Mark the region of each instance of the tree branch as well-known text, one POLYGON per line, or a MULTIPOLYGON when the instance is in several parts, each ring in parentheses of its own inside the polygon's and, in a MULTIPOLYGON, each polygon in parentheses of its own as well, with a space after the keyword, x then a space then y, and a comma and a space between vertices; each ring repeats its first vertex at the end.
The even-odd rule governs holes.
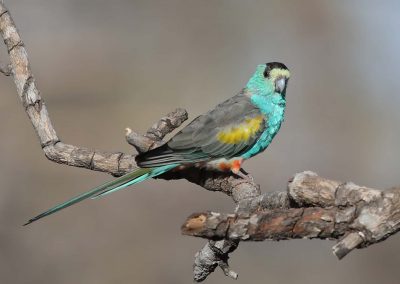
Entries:
MULTIPOLYGON (((10 65, 12 70, 14 82, 17 88, 17 92, 28 116, 37 134, 42 148, 47 158, 52 161, 62 164, 105 172, 115 175, 120 175, 134 169, 136 165, 134 162, 134 156, 121 153, 115 153, 92 150, 87 148, 62 143, 58 137, 49 117, 46 105, 37 88, 35 79, 31 70, 26 49, 10 14, 4 4, 0 2, 0 33, 5 42, 10 59, 10 65)), ((12 73, 7 71, 5 73, 12 73)))
MULTIPOLYGON (((102 151, 66 144, 60 141, 52 124, 45 104, 36 85, 35 79, 31 70, 26 49, 13 20, 8 10, 0 0, 0 33, 6 45, 10 60, 11 72, 21 101, 38 137, 46 157, 51 161, 66 165, 104 172, 116 176, 120 176, 137 168, 134 155, 102 151)), ((252 181, 244 181, 238 176, 190 168, 180 172, 168 173, 159 177, 167 180, 180 179, 184 178, 193 183, 197 184, 210 191, 220 191, 232 197, 235 202, 260 194, 259 186, 252 181)), ((187 119, 187 114, 185 110, 177 109, 153 125, 144 136, 127 129, 126 140, 140 152, 146 151, 160 145, 165 135, 171 132, 187 119)), ((207 255, 212 263, 218 263, 223 270, 229 275, 233 275, 230 271, 226 261, 229 252, 233 251, 237 246, 229 245, 230 242, 220 241, 222 242, 209 243, 210 248, 217 250, 221 247, 230 247, 221 254, 207 255)), ((201 278, 196 271, 212 271, 210 262, 203 261, 206 254, 204 248, 195 256, 194 279, 205 279, 209 273, 203 273, 201 278)))
MULTIPOLYGON (((358 186, 351 183, 341 183, 324 179, 311 172, 298 173, 293 180, 289 182, 288 191, 261 194, 260 188, 251 177, 244 179, 230 173, 223 173, 194 168, 190 168, 165 174, 159 177, 166 180, 185 179, 210 191, 219 191, 231 197, 236 205, 235 214, 223 214, 208 212, 198 213, 191 216, 182 227, 182 232, 188 235, 197 236, 209 239, 206 245, 196 254, 193 268, 195 281, 202 281, 219 266, 226 275, 236 279, 237 275, 228 265, 229 254, 236 249, 240 241, 260 240, 269 239, 276 240, 294 238, 317 238, 340 239, 339 243, 334 247, 334 252, 340 259, 355 248, 364 247, 383 240, 398 231, 400 220, 399 189, 394 189, 383 192, 358 186)), ((135 156, 130 154, 101 151, 67 144, 60 141, 52 124, 45 103, 38 90, 30 66, 26 49, 8 10, 0 0, 0 33, 6 44, 10 65, 0 65, 0 72, 6 75, 12 75, 20 99, 38 137, 45 155, 49 160, 57 163, 99 171, 119 176, 136 169, 135 156)), ((139 153, 148 151, 162 144, 164 137, 181 125, 187 118, 187 112, 181 109, 177 109, 155 123, 143 136, 128 128, 125 137, 128 143, 135 147, 139 153)))
POLYGON ((272 209, 266 204, 261 204, 256 211, 249 210, 245 213, 225 214, 210 212, 196 213, 189 217, 182 227, 183 234, 215 240, 257 241, 270 240, 278 241, 282 240, 304 238, 337 239, 341 240, 333 248, 334 254, 340 259, 356 248, 365 247, 381 241, 400 230, 400 187, 384 191, 359 186, 352 183, 342 183, 322 178, 311 172, 304 172, 296 175, 293 180, 289 182, 287 195, 290 201, 290 208, 280 208, 272 209))
POLYGON ((151 127, 147 131, 145 135, 139 134, 133 131, 129 128, 126 128, 126 139, 129 144, 135 147, 138 152, 141 153, 148 151, 161 145, 163 140, 166 135, 170 133, 181 125, 185 121, 188 119, 188 114, 186 110, 178 108, 161 119, 151 127))

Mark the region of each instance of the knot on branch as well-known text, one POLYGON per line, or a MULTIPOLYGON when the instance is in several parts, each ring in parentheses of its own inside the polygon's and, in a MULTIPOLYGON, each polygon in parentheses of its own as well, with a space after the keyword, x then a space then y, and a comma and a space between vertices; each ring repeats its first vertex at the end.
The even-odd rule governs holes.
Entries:
POLYGON ((12 75, 12 68, 11 64, 3 65, 5 64, 0 64, 0 73, 1 73, 6 76, 8 76, 12 75))

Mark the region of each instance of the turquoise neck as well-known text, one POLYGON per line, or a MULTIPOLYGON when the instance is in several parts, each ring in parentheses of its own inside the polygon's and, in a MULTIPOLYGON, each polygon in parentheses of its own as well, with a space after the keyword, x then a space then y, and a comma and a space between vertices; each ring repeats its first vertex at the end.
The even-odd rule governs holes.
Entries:
POLYGON ((284 117, 286 102, 285 98, 280 94, 275 92, 275 89, 272 82, 264 78, 263 73, 264 67, 262 64, 260 69, 258 66, 257 70, 246 85, 246 90, 250 95, 251 103, 255 105, 263 113, 266 118, 266 124, 263 132, 256 143, 247 152, 242 155, 242 158, 247 159, 265 150, 271 142, 273 138, 279 130, 284 117))
POLYGON ((285 108, 286 104, 286 100, 279 94, 275 92, 274 83, 269 80, 265 80, 263 73, 266 65, 258 65, 255 72, 248 82, 246 86, 246 91, 251 94, 251 102, 260 109, 263 114, 270 116, 274 112, 276 108, 285 108))
POLYGON ((268 147, 272 140, 279 130, 284 117, 286 102, 284 98, 278 94, 275 93, 272 95, 265 96, 261 95, 251 95, 251 102, 259 108, 266 118, 266 122, 265 128, 263 132, 255 144, 245 153, 242 156, 243 159, 247 159, 263 151, 268 147))
POLYGON ((252 94, 262 95, 266 96, 270 94, 274 93, 274 87, 272 82, 268 80, 265 79, 263 74, 265 67, 265 65, 258 65, 255 72, 248 82, 246 86, 246 89, 252 94))
POLYGON ((279 116, 281 115, 281 111, 285 111, 284 110, 286 106, 286 100, 280 95, 276 93, 274 93, 266 96, 264 95, 253 94, 250 99, 253 104, 260 109, 260 111, 270 119, 271 117, 276 115, 279 116))

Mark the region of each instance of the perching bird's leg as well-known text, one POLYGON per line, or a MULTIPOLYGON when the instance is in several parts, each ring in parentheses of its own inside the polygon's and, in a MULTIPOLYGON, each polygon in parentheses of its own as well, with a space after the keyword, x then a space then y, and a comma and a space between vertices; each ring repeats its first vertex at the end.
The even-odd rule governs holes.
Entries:
POLYGON ((233 173, 243 179, 252 183, 254 183, 254 179, 253 176, 248 173, 242 168, 239 169, 239 170, 235 172, 232 170, 233 173))
POLYGON ((232 172, 233 173, 243 179, 250 182, 254 182, 254 181, 253 177, 246 172, 242 167, 243 159, 237 159, 239 160, 234 160, 231 165, 230 169, 232 172))

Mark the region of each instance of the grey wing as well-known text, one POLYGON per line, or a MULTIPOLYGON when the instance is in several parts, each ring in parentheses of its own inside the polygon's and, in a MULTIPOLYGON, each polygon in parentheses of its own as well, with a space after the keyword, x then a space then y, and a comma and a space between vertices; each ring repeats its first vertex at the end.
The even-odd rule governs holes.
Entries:
POLYGON ((250 136, 247 140, 243 139, 234 143, 226 143, 217 136, 222 131, 228 131, 238 125, 248 120, 262 115, 259 109, 254 106, 245 94, 241 93, 233 97, 218 105, 212 110, 196 118, 167 142, 167 143, 160 147, 143 154, 137 156, 136 161, 140 167, 149 167, 160 166, 175 163, 191 163, 208 161, 220 158, 228 158, 236 157, 243 153, 253 146, 261 134, 266 122, 263 120, 259 131, 250 136))

